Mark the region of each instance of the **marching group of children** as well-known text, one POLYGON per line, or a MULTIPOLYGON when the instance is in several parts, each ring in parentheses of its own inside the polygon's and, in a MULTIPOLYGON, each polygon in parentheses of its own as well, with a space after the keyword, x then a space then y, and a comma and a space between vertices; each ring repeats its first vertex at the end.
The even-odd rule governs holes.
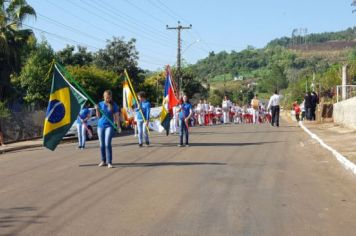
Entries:
MULTIPOLYGON (((106 90, 103 96, 103 100, 95 106, 96 112, 96 116, 99 117, 98 125, 97 129, 101 155, 101 161, 98 165, 99 167, 106 166, 109 168, 113 168, 112 161, 112 147, 111 142, 116 128, 118 132, 121 132, 119 118, 119 109, 117 104, 112 100, 112 93, 110 90, 106 90)), ((143 141, 148 147, 150 144, 148 130, 150 119, 150 111, 151 107, 149 102, 146 100, 146 96, 144 92, 139 92, 138 97, 139 103, 135 109, 136 119, 136 124, 138 132, 138 143, 139 147, 143 147, 143 141)), ((189 146, 189 122, 193 114, 192 106, 189 102, 188 97, 183 95, 181 104, 175 108, 175 111, 178 116, 180 131, 179 147, 189 146), (183 137, 185 137, 185 141, 183 146, 183 137)), ((77 125, 79 146, 80 149, 84 149, 86 138, 85 131, 88 131, 87 122, 90 116, 89 108, 85 108, 80 111, 77 121, 77 125)))
MULTIPOLYGON (((275 94, 271 98, 266 109, 256 94, 249 105, 241 106, 233 103, 225 96, 223 100, 221 108, 219 106, 215 107, 205 100, 201 101, 193 107, 186 95, 182 96, 180 104, 173 108, 173 116, 170 125, 170 129, 171 133, 176 133, 179 129, 179 147, 189 147, 189 126, 201 125, 207 125, 237 123, 252 123, 256 124, 269 122, 273 125, 279 126, 279 95, 275 94), (272 117, 267 110, 272 109, 272 117)), ((111 142, 116 128, 120 132, 119 110, 118 105, 113 101, 111 90, 104 91, 103 100, 95 106, 96 112, 96 116, 99 118, 97 130, 100 145, 101 161, 98 166, 106 166, 113 169, 112 160, 112 147, 111 142)), ((144 143, 148 146, 150 145, 149 134, 150 111, 151 107, 150 103, 146 99, 146 94, 143 92, 138 92, 138 103, 135 109, 135 117, 138 134, 138 146, 142 147, 144 143)), ((89 113, 88 108, 83 108, 80 113, 77 120, 79 146, 80 150, 85 148, 85 131, 88 131, 87 122, 89 118, 89 113)))
MULTIPOLYGON (((222 102, 222 106, 214 106, 206 100, 200 100, 193 108, 193 114, 191 119, 189 122, 190 126, 208 126, 220 124, 224 124, 233 123, 237 124, 244 123, 252 123, 256 124, 261 123, 267 123, 271 121, 271 116, 268 112, 264 104, 260 101, 256 95, 251 101, 251 104, 242 106, 238 104, 233 103, 225 96, 222 102)), ((171 132, 173 133, 178 130, 178 125, 177 118, 173 117, 171 124, 171 132)))

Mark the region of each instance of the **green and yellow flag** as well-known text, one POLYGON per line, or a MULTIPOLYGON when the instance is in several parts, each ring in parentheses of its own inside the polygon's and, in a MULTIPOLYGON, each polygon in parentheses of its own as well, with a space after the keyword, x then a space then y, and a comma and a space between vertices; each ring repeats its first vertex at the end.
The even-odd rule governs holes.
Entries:
POLYGON ((86 102, 87 98, 83 95, 68 82, 57 67, 55 64, 53 75, 51 91, 49 102, 47 109, 43 133, 44 146, 53 151, 57 146, 63 137, 68 131, 74 122, 77 118, 80 111, 86 102))

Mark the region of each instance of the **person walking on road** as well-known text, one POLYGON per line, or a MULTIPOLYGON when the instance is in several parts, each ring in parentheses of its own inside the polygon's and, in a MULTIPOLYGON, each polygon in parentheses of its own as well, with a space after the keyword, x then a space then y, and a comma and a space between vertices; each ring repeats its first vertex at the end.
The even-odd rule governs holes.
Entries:
POLYGON ((253 122, 254 124, 258 124, 259 122, 259 107, 260 103, 258 99, 257 95, 257 93, 251 101, 251 105, 253 114, 252 113, 253 117, 253 122))
POLYGON ((231 106, 231 101, 226 97, 228 96, 224 96, 223 102, 222 102, 223 118, 223 123, 225 124, 230 123, 229 114, 231 106))
POLYGON ((85 147, 87 132, 91 132, 89 129, 88 131, 87 122, 89 120, 91 113, 90 115, 90 110, 85 106, 80 112, 77 119, 77 123, 78 141, 78 149, 83 150, 85 147))
POLYGON ((191 117, 193 114, 192 106, 189 102, 188 98, 185 94, 183 97, 183 102, 180 107, 179 112, 179 116, 180 136, 180 142, 178 146, 181 147, 183 146, 183 136, 185 133, 185 146, 188 147, 189 147, 189 126, 188 128, 189 121, 191 117))
POLYGON ((198 119, 198 122, 199 126, 202 126, 204 122, 204 108, 202 100, 201 99, 197 105, 197 107, 196 111, 198 116, 197 115, 198 119))
POLYGON ((275 90, 274 94, 271 96, 267 107, 267 110, 271 109, 272 116, 271 120, 271 124, 272 126, 277 125, 275 126, 279 127, 279 122, 280 104, 280 95, 279 95, 277 90, 275 90))
POLYGON ((101 161, 98 166, 100 167, 108 165, 108 168, 113 168, 112 161, 112 148, 111 143, 114 132, 114 128, 112 123, 116 124, 120 132, 119 121, 119 111, 118 106, 112 99, 112 93, 109 89, 104 92, 104 100, 95 106, 96 110, 96 115, 100 118, 98 122, 98 134, 100 145, 101 157, 101 161), (99 109, 106 115, 102 116, 99 109))
POLYGON ((145 143, 148 147, 150 143, 149 141, 148 130, 150 118, 150 110, 151 106, 149 102, 146 100, 146 96, 145 92, 142 91, 138 93, 138 98, 139 102, 138 107, 135 111, 136 111, 136 116, 138 131, 138 135, 139 147, 143 147, 143 136, 145 139, 145 143))
POLYGON ((293 104, 293 108, 295 113, 295 117, 298 123, 300 120, 300 114, 301 110, 299 105, 298 104, 296 100, 293 104))
POLYGON ((314 90, 311 94, 311 120, 314 121, 316 120, 316 108, 319 103, 319 98, 315 91, 314 90))
POLYGON ((309 92, 307 92, 304 98, 304 105, 306 114, 306 118, 309 122, 312 118, 312 100, 311 93, 309 92))

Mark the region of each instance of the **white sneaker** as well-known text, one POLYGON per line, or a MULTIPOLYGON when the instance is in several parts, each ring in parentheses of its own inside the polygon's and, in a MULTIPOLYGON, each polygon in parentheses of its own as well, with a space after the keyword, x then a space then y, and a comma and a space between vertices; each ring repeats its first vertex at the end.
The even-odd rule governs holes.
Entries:
POLYGON ((176 146, 181 147, 184 145, 179 144, 176 146))
POLYGON ((105 162, 101 162, 97 165, 100 167, 105 166, 107 164, 105 162))
POLYGON ((189 147, 189 144, 186 144, 185 147, 189 147))
POLYGON ((108 164, 108 168, 113 168, 113 165, 112 164, 108 164))

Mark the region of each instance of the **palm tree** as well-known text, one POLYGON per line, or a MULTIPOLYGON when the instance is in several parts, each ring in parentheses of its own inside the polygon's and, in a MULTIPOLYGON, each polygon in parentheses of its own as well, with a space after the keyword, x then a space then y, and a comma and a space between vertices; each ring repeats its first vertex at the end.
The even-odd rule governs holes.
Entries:
POLYGON ((26 44, 29 37, 33 35, 32 30, 28 29, 22 29, 22 22, 28 17, 36 17, 35 10, 31 6, 27 4, 26 0, 0 0, 0 69, 0 101, 4 100, 6 96, 4 91, 9 91, 10 85, 10 75, 15 72, 19 72, 21 65, 21 51, 26 44))

